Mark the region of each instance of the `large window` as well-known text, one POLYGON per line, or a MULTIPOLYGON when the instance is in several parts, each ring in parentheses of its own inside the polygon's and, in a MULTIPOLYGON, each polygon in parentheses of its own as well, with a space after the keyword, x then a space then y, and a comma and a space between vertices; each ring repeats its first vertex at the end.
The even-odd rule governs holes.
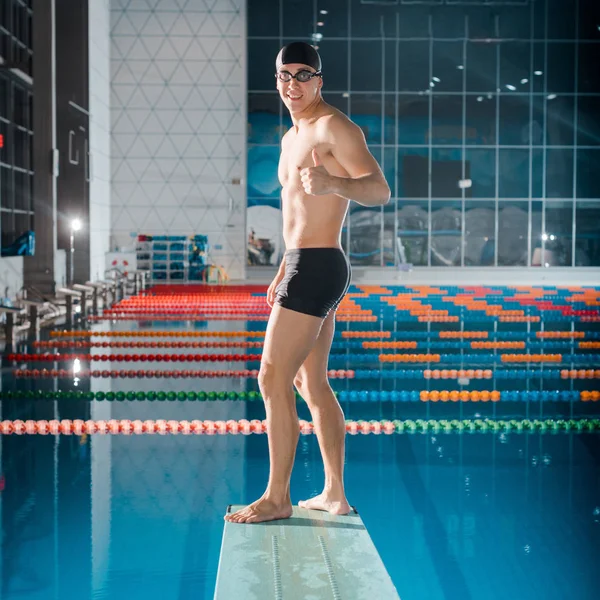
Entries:
POLYGON ((32 17, 31 0, 3 0, 0 4, 0 56, 2 64, 0 71, 0 132, 2 142, 0 146, 0 214, 1 240, 2 247, 12 243, 17 236, 32 228, 33 218, 33 170, 32 159, 33 137, 32 108, 32 92, 30 83, 32 50, 31 29, 32 17))
MULTIPOLYGON (((280 191, 276 173, 280 139, 290 122, 276 92, 273 77, 275 53, 282 44, 298 38, 318 46, 323 62, 324 99, 343 111, 362 128, 370 148, 384 170, 394 197, 385 208, 367 209, 353 203, 344 227, 343 240, 353 265, 394 266, 404 262, 419 266, 580 266, 600 264, 600 239, 594 219, 599 205, 600 139, 597 111, 600 102, 597 51, 600 46, 599 14, 597 0, 532 0, 451 2, 374 3, 357 0, 316 2, 249 0, 249 14, 269 13, 269 28, 261 18, 248 22, 249 63, 249 224, 259 239, 280 234, 280 191)), ((273 243, 279 252, 273 251, 268 262, 275 265, 281 257, 281 242, 273 243)))

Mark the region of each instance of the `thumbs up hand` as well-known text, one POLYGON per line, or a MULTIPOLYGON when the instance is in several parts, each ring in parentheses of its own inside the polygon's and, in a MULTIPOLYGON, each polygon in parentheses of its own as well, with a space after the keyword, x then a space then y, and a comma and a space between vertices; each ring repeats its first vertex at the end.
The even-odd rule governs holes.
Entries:
POLYGON ((298 168, 300 173, 302 185, 306 194, 313 195, 322 195, 334 193, 333 189, 334 177, 331 176, 324 167, 316 150, 312 149, 312 156, 315 167, 298 168))

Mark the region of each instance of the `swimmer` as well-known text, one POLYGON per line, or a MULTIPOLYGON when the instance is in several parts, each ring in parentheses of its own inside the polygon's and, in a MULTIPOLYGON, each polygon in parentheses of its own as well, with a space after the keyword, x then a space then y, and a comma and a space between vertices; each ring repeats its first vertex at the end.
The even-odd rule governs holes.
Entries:
POLYGON ((320 55, 311 45, 296 41, 283 47, 276 58, 276 76, 278 93, 291 115, 292 126, 282 138, 278 174, 282 189, 283 234, 286 250, 279 271, 267 290, 267 302, 272 309, 266 331, 258 383, 265 403, 270 464, 268 485, 262 497, 246 507, 224 518, 229 522, 252 523, 289 518, 292 514, 290 479, 300 432, 294 391, 295 387, 310 409, 325 468, 324 492, 313 498, 299 503, 301 507, 326 511, 332 514, 348 514, 351 510, 345 495, 343 477, 345 438, 345 421, 343 412, 329 384, 327 374, 328 360, 334 332, 336 310, 350 284, 351 272, 349 262, 341 247, 341 231, 350 200, 365 206, 385 205, 390 200, 390 190, 378 164, 369 151, 362 130, 341 112, 324 102, 321 93, 323 82, 320 55))

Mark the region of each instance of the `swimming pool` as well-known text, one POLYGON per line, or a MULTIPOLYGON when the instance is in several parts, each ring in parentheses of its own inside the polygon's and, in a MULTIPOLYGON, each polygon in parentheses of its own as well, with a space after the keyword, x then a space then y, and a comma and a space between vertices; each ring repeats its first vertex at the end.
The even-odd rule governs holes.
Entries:
MULTIPOLYGON (((592 314, 599 291, 513 290, 489 288, 354 289, 340 317, 332 358, 332 384, 353 427, 346 440, 346 485, 349 502, 357 508, 403 600, 430 598, 593 598, 600 580, 595 565, 600 539, 600 449, 598 434, 584 431, 597 426, 599 382, 595 349, 599 328, 592 314), (512 314, 518 301, 525 307, 523 315, 512 314), (531 320, 501 320, 526 316, 531 320)), ((268 473, 266 435, 183 435, 134 435, 132 426, 119 435, 0 435, 2 474, 0 482, 2 598, 135 598, 164 599, 209 598, 213 596, 226 505, 251 502, 263 493, 268 473)), ((264 325, 261 290, 248 288, 252 300, 219 298, 215 309, 203 304, 204 320, 163 305, 160 317, 128 304, 83 328, 96 336, 46 336, 43 341, 64 346, 22 346, 2 370, 2 420, 170 421, 186 422, 264 419, 264 412, 253 373, 259 362, 244 363, 243 354, 258 354, 264 325), (62 352, 62 361, 32 361, 29 353, 62 352), (77 354, 79 372, 73 373, 74 357, 64 360, 64 353, 77 354), (45 373, 43 369, 66 369, 66 373, 45 373), (202 357, 180 361, 179 354, 202 357), (87 361, 89 352, 100 360, 87 361)), ((322 491, 323 471, 315 435, 301 434, 291 486, 293 503, 322 491)), ((311 420, 304 403, 298 402, 299 418, 311 420)), ((195 300, 188 298, 173 305, 194 305, 195 300)))

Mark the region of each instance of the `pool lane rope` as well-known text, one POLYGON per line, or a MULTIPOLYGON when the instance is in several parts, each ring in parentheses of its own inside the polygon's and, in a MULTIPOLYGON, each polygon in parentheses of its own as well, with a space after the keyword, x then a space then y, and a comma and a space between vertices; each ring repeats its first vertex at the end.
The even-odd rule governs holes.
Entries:
MULTIPOLYGON (((403 354, 394 355, 346 354, 331 354, 330 359, 337 362, 365 364, 377 362, 398 363, 428 363, 469 364, 478 362, 483 363, 498 363, 500 359, 503 364, 520 362, 525 363, 577 364, 578 367, 593 370, 600 362, 600 354, 542 355, 496 355, 426 354, 403 354)), ((183 353, 175 354, 160 353, 140 354, 84 354, 44 352, 39 354, 23 353, 12 353, 7 355, 7 361, 26 362, 54 362, 74 360, 101 362, 242 362, 261 362, 262 354, 183 353)), ((484 372, 491 373, 489 368, 484 372)))
MULTIPOLYGON (((535 402, 560 401, 571 402, 575 401, 590 402, 600 401, 600 390, 566 390, 522 391, 510 390, 506 391, 490 390, 464 390, 378 391, 354 390, 334 392, 339 401, 344 402, 417 402, 483 402, 514 401, 535 402)), ((190 401, 208 402, 221 401, 263 401, 262 395, 256 391, 231 392, 179 391, 119 391, 115 392, 68 390, 59 391, 31 390, 0 390, 0 399, 27 399, 39 401, 69 400, 78 401, 106 401, 110 402, 137 401, 181 402, 190 401)))
MULTIPOLYGON (((523 379, 527 378, 544 379, 600 379, 600 369, 542 369, 538 370, 524 369, 501 369, 493 371, 488 369, 444 369, 440 370, 402 369, 385 370, 371 369, 330 369, 327 376, 332 379, 384 379, 388 380, 403 379, 409 380, 420 379, 446 380, 463 378, 470 379, 523 379)), ((239 378, 257 378, 259 370, 227 370, 213 371, 191 370, 97 370, 81 369, 77 376, 81 378, 239 378)), ((13 369, 13 375, 18 378, 73 378, 73 371, 65 369, 19 369, 13 369)))
MULTIPOLYGON (((173 420, 65 420, 6 420, 0 422, 0 435, 82 435, 86 434, 135 435, 149 434, 170 435, 195 435, 260 434, 268 432, 266 421, 244 419, 223 421, 201 420, 183 421, 173 420)), ((440 420, 418 420, 372 420, 346 421, 346 432, 352 435, 419 433, 558 433, 563 432, 592 433, 600 431, 600 419, 494 420, 490 419, 440 420)), ((306 435, 314 433, 314 428, 311 422, 299 420, 300 433, 306 435)))
MULTIPOLYGON (((256 369, 207 371, 199 370, 180 370, 176 369, 168 370, 96 370, 82 369, 75 374, 72 369, 13 369, 14 378, 27 379, 37 379, 62 378, 73 379, 76 375, 79 379, 90 378, 125 378, 129 379, 142 378, 250 378, 257 379, 260 372, 256 369)), ((354 377, 354 370, 331 370, 327 373, 330 378, 349 379, 354 377)))

